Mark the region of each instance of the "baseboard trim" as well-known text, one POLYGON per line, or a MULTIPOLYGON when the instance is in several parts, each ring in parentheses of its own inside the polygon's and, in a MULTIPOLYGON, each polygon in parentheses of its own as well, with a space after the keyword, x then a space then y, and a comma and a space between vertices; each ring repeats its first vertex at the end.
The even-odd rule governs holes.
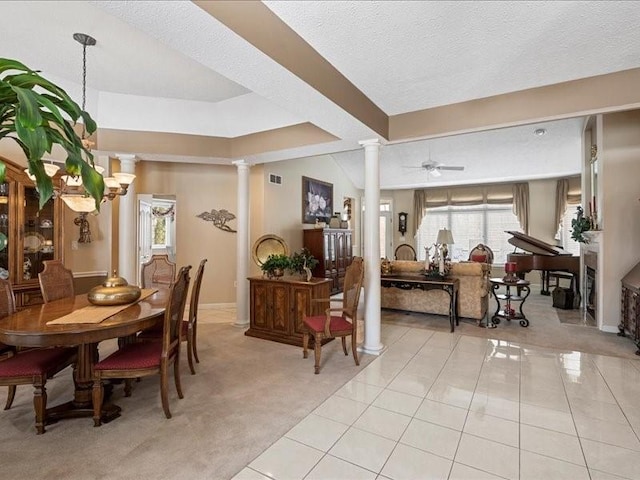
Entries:
POLYGON ((235 308, 237 303, 233 302, 235 303, 217 303, 199 304, 199 309, 207 310, 226 309, 231 308, 235 308))
POLYGON ((107 271, 88 271, 86 272, 73 272, 73 278, 77 278, 102 277, 107 276, 107 271))
POLYGON ((600 328, 601 331, 608 333, 618 333, 619 331, 618 327, 616 326, 605 325, 600 328))

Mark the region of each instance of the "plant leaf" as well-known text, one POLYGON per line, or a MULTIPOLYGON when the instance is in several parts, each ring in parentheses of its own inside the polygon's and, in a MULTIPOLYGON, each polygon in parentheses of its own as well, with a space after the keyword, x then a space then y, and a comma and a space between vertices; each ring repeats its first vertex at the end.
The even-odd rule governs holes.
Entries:
POLYGON ((23 88, 13 86, 12 89, 16 92, 19 103, 16 114, 16 121, 20 123, 24 128, 33 129, 42 124, 42 118, 34 92, 23 88))

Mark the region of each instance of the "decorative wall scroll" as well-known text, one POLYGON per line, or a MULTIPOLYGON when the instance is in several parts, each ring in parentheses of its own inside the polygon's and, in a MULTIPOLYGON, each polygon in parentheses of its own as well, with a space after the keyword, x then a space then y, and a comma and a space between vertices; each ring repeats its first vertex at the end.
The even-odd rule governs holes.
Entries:
POLYGON ((232 220, 236 218, 236 216, 230 212, 225 209, 217 210, 213 209, 209 212, 203 212, 195 216, 202 219, 205 221, 212 222, 213 226, 227 232, 235 233, 237 232, 227 225, 227 222, 232 220))

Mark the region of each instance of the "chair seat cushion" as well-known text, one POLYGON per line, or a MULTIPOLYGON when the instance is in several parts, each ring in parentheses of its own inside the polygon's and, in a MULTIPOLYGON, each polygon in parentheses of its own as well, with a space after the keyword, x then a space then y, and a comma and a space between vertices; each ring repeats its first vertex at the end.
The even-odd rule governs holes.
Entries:
POLYGON ((0 377, 17 377, 35 375, 42 375, 50 373, 54 373, 59 369, 60 365, 70 360, 77 351, 71 348, 38 348, 19 353, 7 359, 0 362, 0 377))
POLYGON ((162 341, 151 341, 136 343, 126 345, 103 360, 94 365, 94 370, 130 370, 159 367, 162 350, 162 341))
MULTIPOLYGON (((330 332, 339 331, 347 331, 352 330, 353 324, 341 316, 331 316, 330 325, 330 332)), ((305 317, 304 322, 311 331, 316 332, 323 332, 326 319, 326 315, 319 315, 317 316, 305 317)))

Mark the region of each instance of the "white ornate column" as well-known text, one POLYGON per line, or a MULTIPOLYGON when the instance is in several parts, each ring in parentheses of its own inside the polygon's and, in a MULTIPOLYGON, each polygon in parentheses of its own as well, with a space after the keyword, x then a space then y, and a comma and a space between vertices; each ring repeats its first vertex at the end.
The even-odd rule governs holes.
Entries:
POLYGON ((358 142, 364 147, 365 161, 365 201, 364 224, 364 249, 365 271, 364 287, 365 301, 365 334, 362 352, 379 355, 386 349, 381 342, 381 306, 380 261, 380 226, 379 222, 380 210, 379 150, 381 143, 376 139, 358 142))
POLYGON ((236 320, 234 325, 238 327, 246 327, 249 323, 249 285, 247 279, 249 272, 249 204, 250 197, 249 182, 250 165, 244 160, 239 160, 232 163, 236 165, 238 174, 237 189, 237 256, 236 279, 236 320))
MULTIPOLYGON (((129 186, 126 195, 119 197, 119 217, 118 256, 119 260, 118 265, 118 275, 123 277, 132 284, 137 281, 137 269, 138 265, 137 244, 136 232, 137 232, 136 182, 134 181, 129 186)), ((116 156, 120 159, 120 172, 127 173, 135 174, 135 167, 137 160, 135 155, 122 155, 120 154, 116 156)))

